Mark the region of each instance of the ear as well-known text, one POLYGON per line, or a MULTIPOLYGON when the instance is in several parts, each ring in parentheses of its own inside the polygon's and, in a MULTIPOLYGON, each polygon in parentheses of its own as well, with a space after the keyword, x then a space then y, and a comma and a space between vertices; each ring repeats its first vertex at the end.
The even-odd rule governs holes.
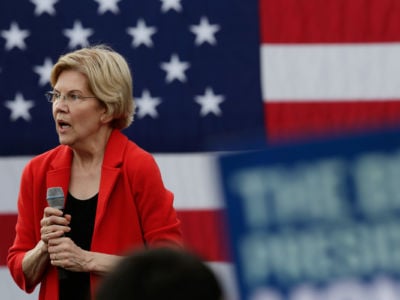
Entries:
POLYGON ((113 116, 106 111, 104 112, 103 113, 100 118, 100 121, 104 124, 111 122, 113 120, 113 116))

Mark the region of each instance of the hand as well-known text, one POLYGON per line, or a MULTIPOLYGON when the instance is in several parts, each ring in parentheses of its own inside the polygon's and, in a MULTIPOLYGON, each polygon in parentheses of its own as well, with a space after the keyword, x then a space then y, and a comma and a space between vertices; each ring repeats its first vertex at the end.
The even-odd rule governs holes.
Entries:
POLYGON ((86 272, 90 271, 88 267, 90 257, 89 252, 84 250, 78 246, 68 237, 61 237, 59 238, 54 238, 49 240, 48 245, 48 252, 50 255, 51 264, 54 266, 61 267, 70 271, 79 272, 86 272))
POLYGON ((58 209, 50 207, 46 207, 44 210, 44 215, 40 222, 41 228, 41 240, 47 245, 50 239, 62 237, 65 233, 71 231, 69 224, 72 216, 68 215, 63 216, 63 212, 58 209))

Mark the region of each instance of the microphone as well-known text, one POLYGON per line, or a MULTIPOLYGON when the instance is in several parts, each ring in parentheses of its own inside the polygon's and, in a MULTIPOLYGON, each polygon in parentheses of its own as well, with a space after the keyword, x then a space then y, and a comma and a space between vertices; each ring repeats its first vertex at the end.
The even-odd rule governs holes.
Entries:
POLYGON ((61 187, 51 187, 47 189, 47 201, 49 206, 55 208, 62 210, 64 209, 65 201, 63 190, 61 187))
MULTIPOLYGON (((51 207, 59 209, 62 211, 64 210, 65 200, 63 189, 60 187, 51 187, 47 189, 47 197, 46 197, 48 205, 51 207)), ((69 276, 67 272, 64 268, 58 267, 58 271, 59 279, 65 279, 69 276)))

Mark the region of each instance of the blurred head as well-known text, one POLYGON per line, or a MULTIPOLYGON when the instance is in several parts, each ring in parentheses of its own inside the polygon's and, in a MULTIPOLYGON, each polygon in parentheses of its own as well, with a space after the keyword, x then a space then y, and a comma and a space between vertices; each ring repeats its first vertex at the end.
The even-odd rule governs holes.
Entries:
POLYGON ((123 129, 127 127, 132 123, 135 107, 133 97, 133 93, 132 78, 128 64, 124 58, 110 48, 104 45, 94 46, 80 49, 61 56, 52 69, 50 81, 53 88, 56 84, 60 76, 64 71, 71 70, 79 72, 86 77, 89 92, 97 98, 106 108, 106 113, 112 118, 110 124, 112 128, 123 129))
POLYGON ((126 300, 130 299, 143 300, 222 300, 222 290, 213 272, 196 256, 182 250, 163 248, 145 250, 134 253, 124 259, 117 267, 100 285, 95 300, 126 300))

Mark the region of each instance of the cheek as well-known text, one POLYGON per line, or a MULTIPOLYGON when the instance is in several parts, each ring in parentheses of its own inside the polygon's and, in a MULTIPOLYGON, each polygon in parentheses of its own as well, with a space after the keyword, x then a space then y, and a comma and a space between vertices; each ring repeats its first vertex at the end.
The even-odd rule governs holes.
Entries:
POLYGON ((85 127, 97 127, 101 122, 101 115, 94 111, 87 111, 83 112, 80 112, 80 113, 73 116, 73 120, 85 127))
POLYGON ((52 115, 55 120, 56 118, 56 112, 55 105, 52 105, 52 115))

